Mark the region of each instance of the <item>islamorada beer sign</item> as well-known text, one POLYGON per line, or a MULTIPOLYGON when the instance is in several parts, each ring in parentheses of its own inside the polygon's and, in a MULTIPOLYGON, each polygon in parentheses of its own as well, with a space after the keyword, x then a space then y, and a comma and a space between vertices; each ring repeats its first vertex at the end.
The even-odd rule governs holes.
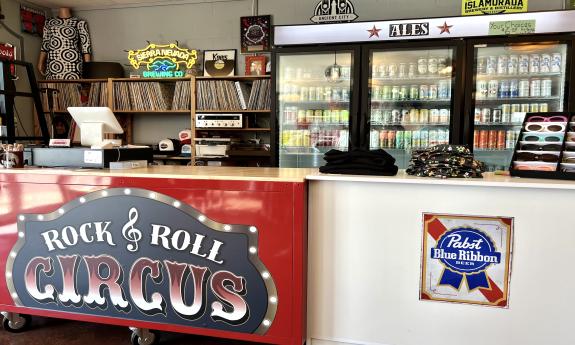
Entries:
POLYGON ((462 0, 462 16, 471 15, 494 14, 521 12, 526 12, 528 7, 528 0, 462 0))
POLYGON ((197 51, 179 47, 177 43, 173 43, 161 45, 153 43, 149 43, 147 47, 137 50, 131 50, 127 51, 129 61, 132 67, 137 70, 144 66, 147 68, 143 73, 144 77, 162 78, 169 77, 185 77, 185 69, 190 69, 195 65, 198 58, 197 51), (182 71, 182 66, 186 67, 182 71))
POLYGON ((224 224, 215 222, 191 207, 171 197, 147 190, 117 188, 94 192, 71 201, 49 214, 22 214, 18 220, 18 240, 9 255, 6 270, 7 285, 16 306, 85 314, 247 333, 265 334, 273 322, 278 304, 277 292, 272 276, 258 257, 258 230, 255 226, 224 224))

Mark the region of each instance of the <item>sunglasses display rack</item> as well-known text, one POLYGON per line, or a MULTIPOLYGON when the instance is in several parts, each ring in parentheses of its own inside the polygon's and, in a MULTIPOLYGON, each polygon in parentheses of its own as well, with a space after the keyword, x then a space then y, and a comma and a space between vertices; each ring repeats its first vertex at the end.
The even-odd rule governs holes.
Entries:
POLYGON ((564 179, 575 179, 575 113, 557 112, 550 113, 528 113, 525 117, 516 145, 509 171, 512 176, 535 178, 564 179))

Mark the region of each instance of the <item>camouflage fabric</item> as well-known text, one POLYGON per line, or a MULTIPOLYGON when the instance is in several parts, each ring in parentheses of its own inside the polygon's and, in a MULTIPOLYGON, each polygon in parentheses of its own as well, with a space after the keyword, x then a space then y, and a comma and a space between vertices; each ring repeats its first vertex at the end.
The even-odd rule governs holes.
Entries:
POLYGON ((474 159, 473 155, 467 147, 462 145, 437 145, 424 150, 416 150, 413 152, 409 167, 406 171, 407 174, 422 177, 453 178, 480 178, 485 170, 484 164, 474 159))

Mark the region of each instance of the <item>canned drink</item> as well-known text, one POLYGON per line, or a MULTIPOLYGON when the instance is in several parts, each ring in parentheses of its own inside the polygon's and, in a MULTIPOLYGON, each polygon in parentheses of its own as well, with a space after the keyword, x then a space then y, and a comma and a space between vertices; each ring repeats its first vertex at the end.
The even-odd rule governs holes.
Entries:
POLYGON ((418 71, 419 75, 426 75, 428 72, 428 61, 426 57, 422 57, 418 58, 418 71))
POLYGON ((342 66, 342 72, 341 74, 343 79, 349 79, 351 75, 351 66, 347 65, 346 66, 342 66))
MULTIPOLYGON (((349 102, 350 100, 350 90, 347 88, 342 88, 341 91, 341 101, 344 102, 349 102)), ((382 93, 383 95, 383 92, 382 93)))
POLYGON ((395 147, 400 149, 404 147, 404 131, 399 130, 399 131, 396 132, 396 138, 395 136, 396 142, 395 147))
POLYGON ((394 130, 390 130, 389 132, 388 130, 387 141, 387 147, 390 148, 395 148, 396 138, 396 131, 394 130))
POLYGON ((509 94, 511 98, 514 98, 519 96, 519 82, 517 79, 513 79, 509 81, 509 94))
POLYGON ((309 87, 309 92, 308 90, 309 96, 309 101, 317 101, 317 89, 314 87, 309 87))
POLYGON ((340 119, 341 123, 349 123, 349 110, 345 109, 344 109, 340 111, 340 119))
POLYGON ((404 123, 410 123, 411 121, 409 109, 402 109, 401 112, 401 122, 404 123))
POLYGON ((391 86, 387 85, 383 85, 385 86, 382 86, 381 97, 384 100, 388 100, 392 99, 392 90, 391 86))
POLYGON ((508 73, 508 69, 509 59, 508 55, 499 55, 497 59, 497 74, 500 75, 505 75, 508 73))
POLYGON ((505 148, 508 149, 514 148, 513 143, 513 132, 511 131, 506 131, 505 136, 506 134, 506 137, 505 148))
POLYGON ((529 73, 533 74, 540 73, 540 68, 541 56, 538 54, 531 54, 529 57, 529 73))
POLYGON ((550 54, 541 54, 540 67, 540 72, 543 73, 550 73, 551 71, 551 62, 552 58, 550 54))
POLYGON ((340 123, 340 110, 338 109, 334 109, 329 113, 330 117, 330 122, 333 123, 340 123))
POLYGON ((534 103, 530 104, 530 112, 535 113, 535 112, 539 112, 539 104, 537 103, 534 103))
POLYGON ((498 80, 490 80, 488 84, 488 98, 497 98, 499 89, 499 84, 498 80))
POLYGON ((479 130, 474 130, 474 137, 473 142, 474 144, 474 148, 478 148, 479 142, 479 130))
POLYGON ((420 100, 425 100, 429 98, 429 86, 427 85, 420 85, 419 90, 419 96, 420 100))
POLYGON ((509 75, 514 75, 518 74, 519 56, 517 55, 509 55, 507 71, 509 75))
POLYGON ((410 121, 412 123, 419 123, 420 118, 420 114, 418 109, 412 108, 409 113, 410 121))
POLYGON ((445 75, 447 72, 447 61, 445 57, 439 57, 437 58, 438 64, 438 74, 443 75, 445 75))
POLYGON ((439 123, 440 121, 440 111, 437 109, 430 109, 429 113, 430 115, 430 122, 433 123, 439 123))
POLYGON ((530 112, 530 105, 528 104, 521 104, 521 112, 525 112, 526 113, 530 112))
POLYGON ((474 113, 474 123, 477 124, 481 123, 481 109, 479 108, 475 108, 474 113))
POLYGON ((496 148, 500 150, 504 149, 505 148, 506 140, 506 132, 503 130, 499 130, 497 133, 497 144, 496 148))
POLYGON ((420 134, 420 141, 421 147, 425 147, 424 148, 429 146, 429 131, 427 130, 422 130, 420 134))
POLYGON ((501 80, 499 84, 499 98, 506 98, 510 97, 510 84, 508 80, 501 80))
POLYGON ((382 91, 380 86, 378 85, 374 85, 371 90, 372 90, 371 99, 375 101, 378 101, 382 99, 382 91))
POLYGON ((400 87, 396 85, 395 84, 392 88, 391 93, 391 99, 394 100, 400 100, 400 87))
POLYGON ((481 75, 485 75, 487 70, 487 59, 484 57, 478 57, 477 60, 477 74, 481 75))
POLYGON ((325 97, 324 96, 324 91, 322 87, 320 86, 319 86, 315 88, 316 90, 316 100, 319 101, 324 101, 325 97))
POLYGON ((497 130, 491 130, 489 131, 488 142, 488 149, 495 149, 497 144, 497 130))
POLYGON ((420 109, 420 122, 425 124, 429 123, 429 109, 420 109))
POLYGON ((323 101, 331 102, 332 100, 331 98, 332 94, 332 90, 330 86, 326 86, 325 88, 324 86, 324 93, 323 91, 324 97, 323 101))
POLYGON ((477 84, 476 90, 477 96, 475 96, 479 99, 483 99, 487 98, 488 94, 488 82, 485 80, 480 80, 476 82, 478 83, 477 84))
POLYGON ((416 148, 418 148, 421 146, 420 137, 421 137, 420 134, 421 134, 420 130, 416 130, 412 132, 412 146, 416 148))
POLYGON ((411 63, 409 64, 408 73, 408 77, 411 78, 415 78, 417 74, 417 63, 411 63))
POLYGON ((308 87, 303 86, 300 88, 299 99, 300 101, 305 102, 309 101, 309 91, 308 87))
POLYGON ((409 98, 409 99, 414 100, 418 100, 419 98, 419 86, 417 85, 413 85, 410 87, 409 98))
POLYGON ((385 64, 381 64, 377 66, 377 69, 376 76, 380 78, 384 78, 388 76, 388 66, 385 65, 385 64))
POLYGON ((552 55, 551 68, 551 72, 554 73, 560 73, 562 70, 562 54, 560 53, 553 53, 552 55))
POLYGON ((300 108, 297 113, 297 122, 298 124, 302 124, 306 122, 306 110, 301 110, 300 108))
MULTIPOLYGON (((323 110, 319 109, 318 109, 314 111, 313 118, 311 122, 317 123, 322 122, 329 122, 329 118, 323 115, 328 115, 326 110, 326 114, 324 114, 323 110)), ((310 122, 309 120, 308 123, 310 122)))
POLYGON ((307 111, 306 109, 305 119, 304 123, 312 123, 314 118, 314 110, 308 109, 307 111))
POLYGON ((548 103, 539 103, 539 112, 549 112, 549 110, 548 103))
POLYGON ((444 100, 449 98, 449 84, 448 80, 440 80, 438 83, 438 98, 444 100))
POLYGON ((502 121, 502 110, 500 109, 493 109, 492 114, 492 122, 497 123, 501 123, 502 121))
POLYGON ((412 147, 412 131, 405 131, 404 134, 404 148, 407 149, 408 149, 412 147))
POLYGON ((530 96, 533 97, 541 97, 541 80, 539 79, 531 79, 530 86, 530 96))
POLYGON ((446 124, 448 124, 449 123, 450 111, 449 109, 440 109, 439 119, 439 123, 446 124))
POLYGON ((495 56, 488 56, 486 62, 487 60, 486 67, 486 74, 489 75, 495 75, 497 71, 497 57, 495 56))
POLYGON ((391 78, 397 78, 398 72, 398 65, 396 64, 390 64, 388 67, 388 77, 391 78))
POLYGON ((372 149, 375 148, 379 148, 380 146, 380 136, 378 131, 376 130, 371 130, 370 133, 370 146, 372 149))
POLYGON ((530 60, 529 59, 529 55, 520 55, 519 58, 518 73, 521 74, 528 74, 529 72, 529 64, 530 60))
POLYGON ((437 145, 438 141, 438 134, 437 130, 430 130, 429 133, 429 144, 430 146, 437 145))
POLYGON ((387 147, 387 139, 388 131, 386 130, 381 130, 379 133, 379 146, 385 148, 387 147))
POLYGON ((438 59, 435 57, 430 57, 428 60, 428 73, 433 75, 438 73, 438 59))
MULTIPOLYGON (((392 123, 392 111, 388 109, 386 109, 382 111, 382 120, 383 124, 388 124, 392 123)), ((343 117, 343 113, 340 117, 340 118, 343 117)))
POLYGON ((402 85, 400 89, 400 100, 407 100, 409 96, 409 91, 408 86, 404 85, 402 85))
POLYGON ((552 95, 552 79, 547 78, 541 80, 541 97, 551 97, 552 95))
POLYGON ((511 113, 519 112, 521 111, 520 108, 520 104, 513 104, 509 107, 511 108, 511 113))
POLYGON ((485 123, 484 124, 493 122, 492 121, 491 110, 490 108, 483 108, 481 111, 481 123, 485 123))
POLYGON ((310 131, 308 130, 304 130, 302 133, 303 141, 302 146, 305 147, 310 147, 310 131))
POLYGON ((485 130, 481 130, 479 134, 479 143, 478 147, 481 149, 486 149, 488 140, 489 132, 485 130))
POLYGON ((408 73, 408 65, 405 63, 401 63, 399 64, 399 68, 398 77, 401 78, 406 78, 408 73))
POLYGON ((428 86, 430 87, 429 88, 428 99, 437 99, 438 97, 438 88, 437 84, 432 84, 428 86))
POLYGON ((400 110, 398 109, 392 109, 391 117, 391 121, 393 124, 397 124, 401 123, 402 119, 400 110))
MULTIPOLYGON (((512 107, 510 104, 502 104, 501 109, 501 122, 506 123, 512 122, 511 121, 512 107)), ((515 103, 513 106, 516 106, 515 103)))
MULTIPOLYGON (((331 100, 337 102, 341 101, 341 88, 337 87, 333 87, 335 88, 332 88, 332 95, 331 100)), ((381 94, 381 89, 379 91, 381 94)), ((380 94, 379 95, 380 97, 380 94)))
POLYGON ((522 79, 519 81, 518 88, 518 96, 521 97, 529 97, 530 91, 530 81, 527 79, 522 79))
POLYGON ((371 122, 375 123, 379 123, 384 122, 383 119, 382 109, 373 109, 371 113, 371 122))

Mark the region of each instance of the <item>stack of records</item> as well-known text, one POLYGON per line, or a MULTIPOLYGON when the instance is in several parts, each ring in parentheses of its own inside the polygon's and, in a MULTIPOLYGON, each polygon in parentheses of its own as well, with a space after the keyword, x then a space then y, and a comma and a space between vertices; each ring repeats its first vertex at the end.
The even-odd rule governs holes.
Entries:
POLYGON ((107 106, 108 102, 107 83, 101 82, 97 82, 91 84, 87 106, 96 107, 100 107, 107 106))
POLYGON ((172 104, 172 110, 190 110, 191 96, 190 81, 176 81, 172 104))
POLYGON ((255 110, 266 110, 271 108, 271 100, 270 96, 271 82, 268 78, 263 80, 255 80, 252 86, 251 94, 249 99, 248 108, 255 110))
POLYGON ((128 111, 132 110, 139 111, 164 111, 169 109, 169 102, 173 99, 169 88, 161 85, 159 82, 118 82, 114 84, 114 91, 115 95, 114 100, 116 110, 123 110, 128 111))
MULTIPOLYGON (((65 111, 69 107, 73 107, 82 106, 81 95, 80 96, 81 85, 76 83, 41 83, 39 87, 44 88, 56 89, 57 92, 53 99, 54 105, 53 109, 56 111, 65 111)), ((50 92, 41 92, 41 97, 43 108, 47 111, 49 110, 48 99, 53 94, 50 92)))

